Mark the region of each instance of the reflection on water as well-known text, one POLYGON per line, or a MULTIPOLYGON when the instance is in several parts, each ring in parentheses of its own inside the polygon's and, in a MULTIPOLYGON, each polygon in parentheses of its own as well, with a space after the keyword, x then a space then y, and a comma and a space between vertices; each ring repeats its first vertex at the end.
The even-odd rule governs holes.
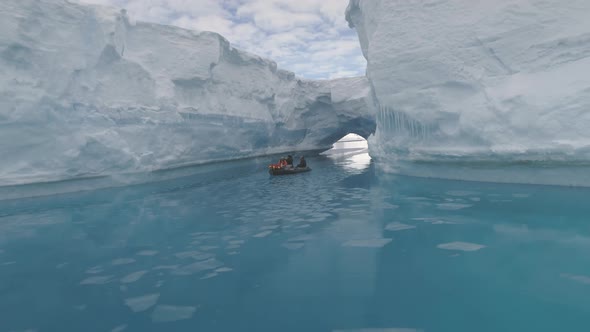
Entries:
POLYGON ((590 312, 590 259, 586 254, 590 236, 588 190, 553 187, 502 185, 432 180, 376 174, 367 155, 308 156, 312 173, 270 178, 266 169, 272 158, 261 158, 183 170, 183 177, 149 184, 27 199, 0 201, 0 331, 358 331, 371 328, 387 331, 586 331, 590 312))
POLYGON ((341 166, 346 170, 354 172, 366 170, 370 166, 371 158, 368 153, 368 145, 366 140, 360 136, 355 134, 349 134, 344 137, 333 145, 332 149, 326 151, 320 154, 330 158, 335 161, 335 163, 341 166))

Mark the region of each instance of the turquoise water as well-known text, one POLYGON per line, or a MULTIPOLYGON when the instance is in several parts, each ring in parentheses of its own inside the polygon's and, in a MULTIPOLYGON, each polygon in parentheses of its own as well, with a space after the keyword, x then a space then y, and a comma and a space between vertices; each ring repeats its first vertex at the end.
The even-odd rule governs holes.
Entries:
POLYGON ((270 157, 197 167, 195 174, 156 183, 27 199, 0 201, 0 331, 324 331, 374 329, 381 331, 590 331, 590 190, 559 187, 504 185, 413 178, 378 174, 365 158, 359 155, 346 158, 308 157, 311 173, 271 178, 266 171, 270 157))

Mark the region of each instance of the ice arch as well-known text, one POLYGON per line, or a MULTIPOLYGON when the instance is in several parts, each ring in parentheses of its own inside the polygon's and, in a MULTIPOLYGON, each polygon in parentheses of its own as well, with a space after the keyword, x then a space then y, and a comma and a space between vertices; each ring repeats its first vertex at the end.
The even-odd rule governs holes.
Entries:
POLYGON ((234 49, 225 38, 215 33, 189 31, 178 28, 128 20, 126 13, 107 8, 81 5, 62 0, 0 1, 0 85, 2 89, 0 100, 0 185, 18 184, 162 169, 198 163, 297 150, 326 148, 346 133, 354 131, 366 137, 375 130, 371 92, 366 77, 322 81, 300 80, 293 73, 278 69, 275 62, 234 49))

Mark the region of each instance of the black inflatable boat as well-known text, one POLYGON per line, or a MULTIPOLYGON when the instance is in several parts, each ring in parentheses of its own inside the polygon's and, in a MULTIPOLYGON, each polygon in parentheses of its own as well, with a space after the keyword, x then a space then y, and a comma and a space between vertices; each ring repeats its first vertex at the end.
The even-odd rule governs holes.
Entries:
POLYGON ((269 167, 269 174, 274 175, 286 175, 302 173, 311 171, 311 168, 308 167, 302 168, 297 167, 293 168, 287 168, 269 167))

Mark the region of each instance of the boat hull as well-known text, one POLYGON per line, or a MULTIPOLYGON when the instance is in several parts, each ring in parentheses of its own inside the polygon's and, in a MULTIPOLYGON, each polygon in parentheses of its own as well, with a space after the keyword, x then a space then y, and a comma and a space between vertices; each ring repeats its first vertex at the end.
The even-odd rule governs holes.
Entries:
POLYGON ((303 173, 311 171, 311 168, 307 167, 303 168, 291 168, 287 169, 283 168, 277 169, 273 168, 269 168, 269 174, 272 175, 276 176, 281 175, 289 175, 303 173))

